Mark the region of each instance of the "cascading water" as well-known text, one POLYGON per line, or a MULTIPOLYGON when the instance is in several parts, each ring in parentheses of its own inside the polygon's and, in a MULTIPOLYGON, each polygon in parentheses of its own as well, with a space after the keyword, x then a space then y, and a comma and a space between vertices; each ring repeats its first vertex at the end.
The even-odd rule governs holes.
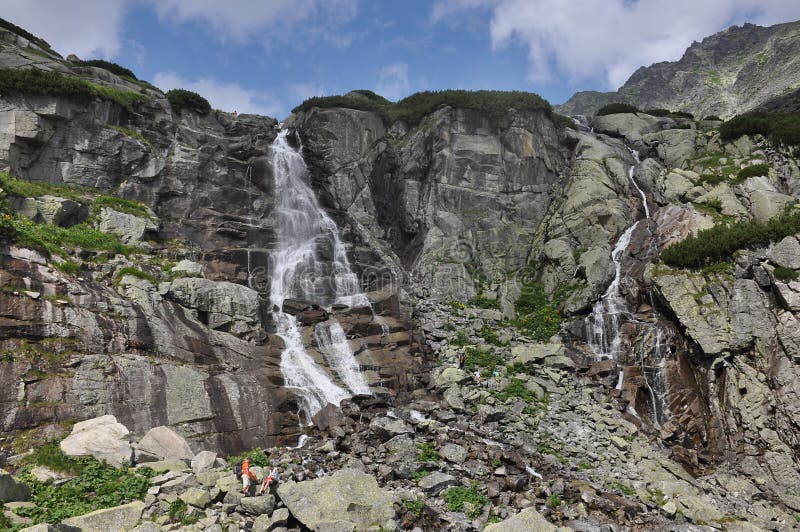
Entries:
MULTIPOLYGON (((349 306, 370 306, 367 297, 360 289, 357 277, 351 268, 336 224, 321 208, 312 190, 306 182, 307 169, 300 150, 291 147, 287 139, 288 131, 282 129, 272 145, 272 168, 275 181, 276 247, 270 258, 270 296, 277 333, 286 342, 280 365, 286 386, 294 389, 301 399, 301 407, 305 412, 307 421, 327 403, 338 404, 352 394, 336 384, 326 370, 318 365, 305 349, 296 317, 282 311, 284 299, 295 298, 313 302, 328 308, 334 304, 343 304, 349 306)), ((326 334, 317 328, 317 343, 330 365, 353 393, 369 393, 369 388, 364 380, 340 324, 331 319, 325 326, 326 334)))

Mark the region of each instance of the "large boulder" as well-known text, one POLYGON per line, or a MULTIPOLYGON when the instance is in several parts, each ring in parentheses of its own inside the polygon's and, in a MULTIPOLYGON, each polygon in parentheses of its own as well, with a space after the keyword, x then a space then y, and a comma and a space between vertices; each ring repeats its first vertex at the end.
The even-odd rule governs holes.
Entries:
POLYGON ((597 116, 593 119, 592 124, 596 131, 614 136, 626 138, 630 142, 640 141, 644 135, 657 132, 661 129, 660 119, 646 114, 626 113, 616 113, 611 115, 597 116))
POLYGON ((560 530, 572 530, 567 528, 560 529, 545 520, 543 516, 537 512, 534 508, 528 508, 510 518, 499 523, 491 524, 484 528, 484 532, 517 532, 521 531, 554 532, 560 530))
POLYGON ((84 532, 114 532, 134 528, 140 519, 145 506, 143 502, 136 501, 128 504, 106 509, 98 510, 81 516, 69 518, 62 521, 63 525, 74 527, 84 532))
POLYGON ((141 244, 146 235, 150 233, 155 233, 158 229, 158 224, 157 219, 153 213, 150 217, 143 217, 121 212, 103 206, 100 213, 99 229, 104 232, 114 234, 119 237, 123 244, 132 245, 136 245, 141 244))
POLYGON ((136 447, 136 462, 152 462, 172 460, 182 460, 191 461, 195 456, 185 439, 168 427, 164 426, 159 426, 149 430, 141 440, 136 447))
POLYGON ((387 441, 396 436, 403 434, 411 434, 415 433, 413 428, 402 420, 386 417, 374 419, 369 425, 372 432, 376 434, 382 441, 387 441))
POLYGON ((31 492, 27 485, 14 479, 12 475, 3 469, 0 469, 0 501, 8 502, 21 501, 25 501, 30 498, 31 492))
POLYGON ((392 495, 379 488, 375 478, 357 470, 345 469, 337 472, 330 476, 303 482, 288 482, 278 486, 278 495, 294 517, 306 527, 314 531, 329 530, 365 530, 379 527, 385 530, 396 530, 395 515, 392 495))
POLYGON ((107 415, 80 422, 75 424, 70 435, 60 442, 60 448, 68 456, 85 456, 90 455, 100 460, 105 460, 110 464, 118 467, 124 464, 132 462, 132 447, 129 440, 129 430, 115 419, 114 415, 107 415))

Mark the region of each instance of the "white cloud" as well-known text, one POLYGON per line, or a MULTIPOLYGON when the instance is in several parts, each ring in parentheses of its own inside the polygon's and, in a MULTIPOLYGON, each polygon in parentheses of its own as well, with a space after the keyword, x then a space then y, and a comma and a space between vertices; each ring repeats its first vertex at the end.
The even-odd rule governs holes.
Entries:
POLYGON ((380 82, 376 92, 390 100, 397 100, 408 95, 410 86, 408 78, 408 65, 402 62, 398 62, 383 66, 379 73, 380 82))
POLYGON ((83 59, 98 58, 110 59, 117 55, 121 47, 121 29, 127 4, 125 0, 3 0, 2 17, 46 40, 57 51, 63 55, 74 54, 83 59))
POLYGON ((172 72, 163 72, 155 75, 153 83, 164 91, 175 88, 183 88, 196 92, 207 99, 213 108, 231 112, 260 114, 275 117, 283 110, 281 104, 271 96, 269 92, 246 89, 235 83, 223 83, 209 77, 204 77, 193 81, 184 79, 172 72))
POLYGON ((355 16, 357 0, 272 0, 265 2, 261 0, 150 0, 160 20, 172 23, 200 22, 209 26, 220 40, 244 43, 255 38, 268 42, 275 40, 301 39, 304 32, 322 37, 338 47, 349 46, 350 36, 336 34, 335 29, 339 24, 349 21, 355 16))
POLYGON ((800 19, 800 2, 780 0, 569 0, 440 0, 433 6, 432 19, 437 22, 450 22, 464 12, 479 9, 491 10, 490 34, 493 48, 500 49, 515 45, 527 47, 530 78, 535 81, 551 81, 557 77, 565 77, 574 82, 603 77, 609 89, 616 89, 640 66, 647 66, 655 62, 679 59, 686 48, 692 43, 736 23, 750 22, 766 25, 800 19))

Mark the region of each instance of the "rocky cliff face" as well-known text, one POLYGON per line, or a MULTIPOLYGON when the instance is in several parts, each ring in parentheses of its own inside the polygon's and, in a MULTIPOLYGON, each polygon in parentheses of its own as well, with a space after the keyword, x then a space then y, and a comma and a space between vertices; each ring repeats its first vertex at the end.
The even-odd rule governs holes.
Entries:
POLYGON ((795 22, 763 28, 748 23, 741 27, 734 26, 690 46, 679 61, 659 63, 638 69, 618 91, 606 93, 591 91, 577 93, 558 109, 561 113, 591 115, 604 105, 614 102, 630 103, 642 109, 665 109, 691 112, 699 118, 711 115, 727 118, 757 107, 775 97, 798 88, 800 81, 800 64, 797 59, 800 48, 800 23, 795 22))

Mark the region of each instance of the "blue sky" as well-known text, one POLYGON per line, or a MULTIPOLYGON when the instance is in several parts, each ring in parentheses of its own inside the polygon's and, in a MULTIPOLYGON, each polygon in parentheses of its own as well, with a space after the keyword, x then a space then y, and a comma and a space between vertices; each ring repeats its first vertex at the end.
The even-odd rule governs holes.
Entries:
POLYGON ((553 103, 561 103, 578 90, 609 90, 617 88, 638 66, 679 58, 688 44, 727 27, 748 21, 764 25, 800 19, 800 3, 795 0, 410 0, 399 1, 331 0, 4 0, 0 15, 46 39, 63 55, 74 53, 83 58, 106 58, 133 69, 139 77, 166 89, 178 87, 193 89, 207 97, 213 106, 227 111, 256 112, 282 118, 307 96, 343 93, 355 88, 368 88, 395 100, 417 91, 452 88, 525 90, 537 92, 553 103))

